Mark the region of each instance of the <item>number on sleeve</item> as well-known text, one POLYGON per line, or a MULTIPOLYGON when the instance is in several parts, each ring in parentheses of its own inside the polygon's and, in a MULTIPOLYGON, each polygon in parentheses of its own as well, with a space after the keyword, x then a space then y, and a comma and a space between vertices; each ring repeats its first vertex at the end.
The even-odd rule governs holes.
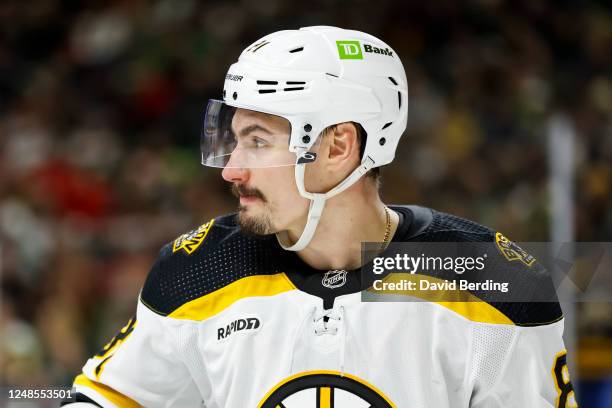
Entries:
POLYGON ((136 324, 136 318, 132 317, 128 322, 119 332, 117 335, 112 338, 110 342, 105 345, 100 352, 97 353, 95 357, 102 360, 95 369, 95 373, 98 380, 101 373, 105 363, 111 358, 118 347, 132 332, 136 324))
POLYGON ((574 391, 569 376, 569 370, 567 364, 567 351, 565 350, 557 354, 554 363, 552 371, 554 382, 558 393, 556 405, 556 408, 564 408, 577 407, 575 402, 574 391))

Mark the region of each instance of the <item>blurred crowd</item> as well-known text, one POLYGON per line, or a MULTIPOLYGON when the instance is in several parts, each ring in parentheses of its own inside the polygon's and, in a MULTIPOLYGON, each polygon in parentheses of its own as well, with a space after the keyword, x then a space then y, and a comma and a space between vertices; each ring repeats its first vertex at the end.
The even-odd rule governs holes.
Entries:
MULTIPOLYGON (((134 312, 138 292, 161 245, 217 215, 233 210, 236 204, 218 171, 199 166, 199 135, 203 110, 209 98, 220 98, 225 71, 246 46, 268 32, 311 25, 334 25, 369 32, 388 42, 403 59, 409 82, 409 126, 393 164, 383 169, 383 196, 387 202, 420 204, 467 217, 501 231, 516 241, 549 241, 550 211, 548 134, 552 122, 562 120, 577 136, 573 155, 575 239, 581 241, 609 241, 612 232, 612 7, 604 1, 487 0, 451 1, 345 1, 315 0, 301 3, 280 0, 204 1, 99 1, 7 0, 0 2, 0 268, 0 384, 35 385, 68 385, 87 357, 98 350, 134 312)), ((600 347, 596 365, 578 363, 580 379, 612 378, 612 320, 609 303, 579 304, 578 327, 581 348, 600 347)))

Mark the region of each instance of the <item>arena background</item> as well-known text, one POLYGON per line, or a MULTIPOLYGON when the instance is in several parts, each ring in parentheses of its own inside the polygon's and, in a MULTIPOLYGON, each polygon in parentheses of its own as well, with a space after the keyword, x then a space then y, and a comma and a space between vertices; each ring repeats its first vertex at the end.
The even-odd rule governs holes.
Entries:
MULTIPOLYGON (((382 170, 385 202, 421 204, 476 220, 518 241, 548 241, 557 222, 567 226, 568 235, 578 241, 610 241, 612 227, 612 10, 608 2, 527 0, 415 1, 311 1, 302 3, 279 0, 237 1, 97 1, 5 0, 0 3, 0 244, 2 290, 0 316, 0 386, 68 386, 88 356, 97 351, 133 314, 139 289, 160 246, 218 214, 233 210, 236 204, 218 171, 199 166, 199 134, 203 110, 209 98, 220 98, 225 71, 245 46, 271 31, 310 25, 333 25, 365 31, 386 40, 403 59, 409 82, 409 124, 393 165, 382 170), (567 213, 552 217, 550 135, 555 126, 572 135, 569 159, 562 161, 571 172, 567 213)), ((612 309, 610 303, 577 303, 568 335, 573 346, 573 381, 582 407, 612 407, 612 309)))

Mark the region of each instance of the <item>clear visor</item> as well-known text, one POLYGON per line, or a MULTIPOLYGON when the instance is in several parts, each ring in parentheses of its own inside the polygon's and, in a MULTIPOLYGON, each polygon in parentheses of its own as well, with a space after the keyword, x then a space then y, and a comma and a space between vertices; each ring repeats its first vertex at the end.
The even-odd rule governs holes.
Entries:
POLYGON ((289 151, 289 143, 291 132, 291 123, 285 118, 278 116, 246 109, 232 107, 219 100, 210 100, 206 110, 201 136, 201 142, 202 164, 209 167, 255 168, 289 166, 296 164, 296 155, 289 151))

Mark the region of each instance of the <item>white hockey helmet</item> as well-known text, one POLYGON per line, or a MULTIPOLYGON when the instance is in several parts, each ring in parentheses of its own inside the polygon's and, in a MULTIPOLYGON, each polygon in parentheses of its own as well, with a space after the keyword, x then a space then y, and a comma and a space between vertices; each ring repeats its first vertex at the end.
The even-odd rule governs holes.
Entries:
POLYGON ((408 93, 406 76, 402 63, 394 50, 382 41, 366 33, 327 26, 316 26, 273 33, 253 43, 242 52, 237 62, 231 65, 225 78, 223 101, 213 100, 208 102, 201 139, 202 164, 215 167, 233 166, 247 168, 294 165, 296 182, 300 194, 311 201, 306 227, 297 242, 289 246, 282 234, 276 234, 282 246, 289 250, 300 250, 306 247, 313 236, 326 200, 349 187, 370 169, 387 164, 393 160, 398 142, 406 128, 408 107, 408 93), (361 163, 346 179, 327 193, 309 193, 304 188, 304 166, 316 159, 316 149, 322 131, 329 126, 345 122, 355 122, 361 125, 368 135, 361 163), (266 153, 252 145, 239 143, 231 128, 232 117, 237 108, 275 115, 287 123, 288 140, 273 142, 269 147, 291 152, 296 155, 278 155, 266 153))

